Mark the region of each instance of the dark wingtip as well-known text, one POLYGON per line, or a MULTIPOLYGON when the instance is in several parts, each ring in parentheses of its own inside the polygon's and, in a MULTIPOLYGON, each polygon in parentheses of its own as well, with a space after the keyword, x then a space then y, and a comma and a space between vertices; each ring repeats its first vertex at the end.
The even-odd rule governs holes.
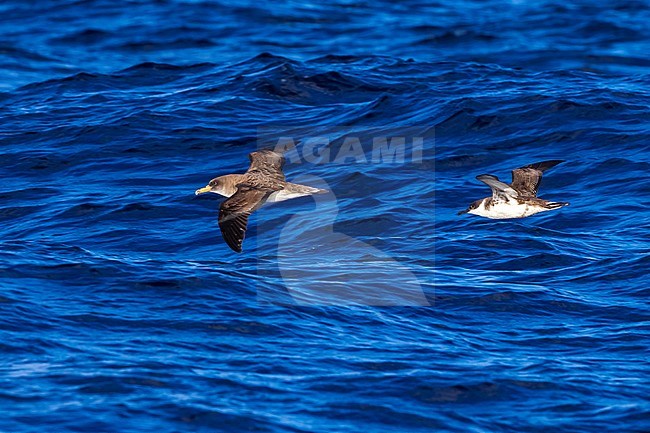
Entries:
POLYGON ((241 242, 234 238, 227 234, 225 236, 222 230, 222 238, 231 250, 232 250, 237 253, 242 253, 243 238, 241 242))
POLYGON ((232 245, 228 245, 237 253, 242 253, 243 249, 243 239, 239 240, 236 240, 232 245))
POLYGON ((238 253, 242 253, 242 246, 235 245, 231 245, 231 244, 227 242, 228 246, 235 252, 238 253))
POLYGON ((563 162, 566 162, 563 160, 548 160, 546 161, 539 162, 523 167, 524 168, 530 168, 544 172, 544 171, 549 169, 563 162))

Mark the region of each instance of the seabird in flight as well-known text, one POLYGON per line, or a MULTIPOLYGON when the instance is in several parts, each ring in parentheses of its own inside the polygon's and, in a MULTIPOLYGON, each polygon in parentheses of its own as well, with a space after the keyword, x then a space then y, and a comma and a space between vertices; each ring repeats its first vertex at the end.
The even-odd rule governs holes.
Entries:
POLYGON ((475 178, 491 187, 492 196, 475 201, 469 205, 468 209, 458 212, 459 215, 468 213, 493 219, 523 218, 537 213, 560 208, 570 204, 566 202, 552 202, 537 197, 538 188, 542 178, 543 172, 564 161, 558 160, 551 160, 532 164, 512 170, 512 183, 509 185, 501 181, 495 176, 488 174, 479 175, 475 178))
POLYGON ((285 159, 282 155, 271 150, 261 150, 249 153, 250 165, 248 171, 244 174, 229 174, 212 179, 207 186, 196 190, 195 195, 212 192, 229 198, 222 203, 220 207, 218 222, 222 236, 230 248, 241 253, 249 216, 266 202, 277 202, 299 197, 328 192, 321 189, 287 182, 282 171, 285 159))

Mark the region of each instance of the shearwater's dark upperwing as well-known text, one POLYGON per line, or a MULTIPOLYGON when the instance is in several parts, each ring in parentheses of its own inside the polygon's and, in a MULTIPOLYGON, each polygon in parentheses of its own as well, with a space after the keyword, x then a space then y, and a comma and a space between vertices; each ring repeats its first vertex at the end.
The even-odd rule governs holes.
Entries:
POLYGON ((285 158, 281 154, 265 148, 264 150, 256 151, 249 154, 249 158, 251 163, 247 173, 254 174, 259 174, 263 176, 267 176, 280 181, 285 181, 285 177, 282 171, 282 168, 285 162, 285 158))
POLYGON ((487 174, 483 174, 476 177, 476 179, 486 184, 491 187, 492 193, 493 202, 508 201, 508 197, 519 197, 517 191, 507 184, 501 181, 495 176, 487 174))
POLYGON ((218 221, 222 236, 228 246, 236 252, 241 252, 247 226, 249 216, 264 203, 266 199, 273 191, 273 189, 259 188, 252 185, 240 184, 236 192, 221 204, 220 208, 218 221))
POLYGON ((532 164, 512 170, 512 187, 523 196, 537 197, 538 188, 542 178, 543 172, 563 162, 562 160, 550 160, 532 164))

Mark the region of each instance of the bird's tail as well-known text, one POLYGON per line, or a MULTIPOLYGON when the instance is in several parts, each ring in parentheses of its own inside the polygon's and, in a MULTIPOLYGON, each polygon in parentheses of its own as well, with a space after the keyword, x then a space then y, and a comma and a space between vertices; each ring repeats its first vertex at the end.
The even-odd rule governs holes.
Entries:
POLYGON ((550 201, 546 203, 546 207, 550 209, 555 209, 566 206, 568 206, 571 204, 568 202, 550 202, 550 201))
POLYGON ((300 188, 295 188, 299 191, 296 192, 304 193, 305 195, 320 194, 324 194, 330 192, 329 190, 312 187, 311 187, 304 185, 295 185, 300 188))
POLYGON ((276 192, 272 194, 269 199, 270 202, 277 202, 291 199, 300 197, 313 195, 320 194, 324 194, 330 192, 327 190, 298 184, 288 183, 285 189, 276 192))

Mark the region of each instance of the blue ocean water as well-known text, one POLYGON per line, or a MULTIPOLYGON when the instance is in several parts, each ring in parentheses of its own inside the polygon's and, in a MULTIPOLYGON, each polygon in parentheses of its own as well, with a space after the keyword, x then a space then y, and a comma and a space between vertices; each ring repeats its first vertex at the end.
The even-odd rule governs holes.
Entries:
POLYGON ((650 1, 602 1, 354 1, 261 3, 250 1, 8 1, 0 5, 0 381, 1 432, 357 432, 649 432, 650 422, 648 273, 650 245, 650 1), (193 195, 214 176, 246 170, 249 153, 290 130, 367 138, 377 131, 426 137, 420 158, 374 163, 364 140, 366 160, 289 161, 286 176, 328 186, 328 198, 302 198, 263 208, 253 215, 242 255, 229 250, 216 226, 220 198, 193 195), (490 191, 473 177, 490 172, 507 181, 512 168, 547 159, 566 160, 545 175, 539 196, 572 203, 569 207, 520 220, 496 221, 455 213, 490 191), (395 295, 375 302, 357 298, 358 293, 395 295), (409 300, 399 290, 418 292, 409 300))

